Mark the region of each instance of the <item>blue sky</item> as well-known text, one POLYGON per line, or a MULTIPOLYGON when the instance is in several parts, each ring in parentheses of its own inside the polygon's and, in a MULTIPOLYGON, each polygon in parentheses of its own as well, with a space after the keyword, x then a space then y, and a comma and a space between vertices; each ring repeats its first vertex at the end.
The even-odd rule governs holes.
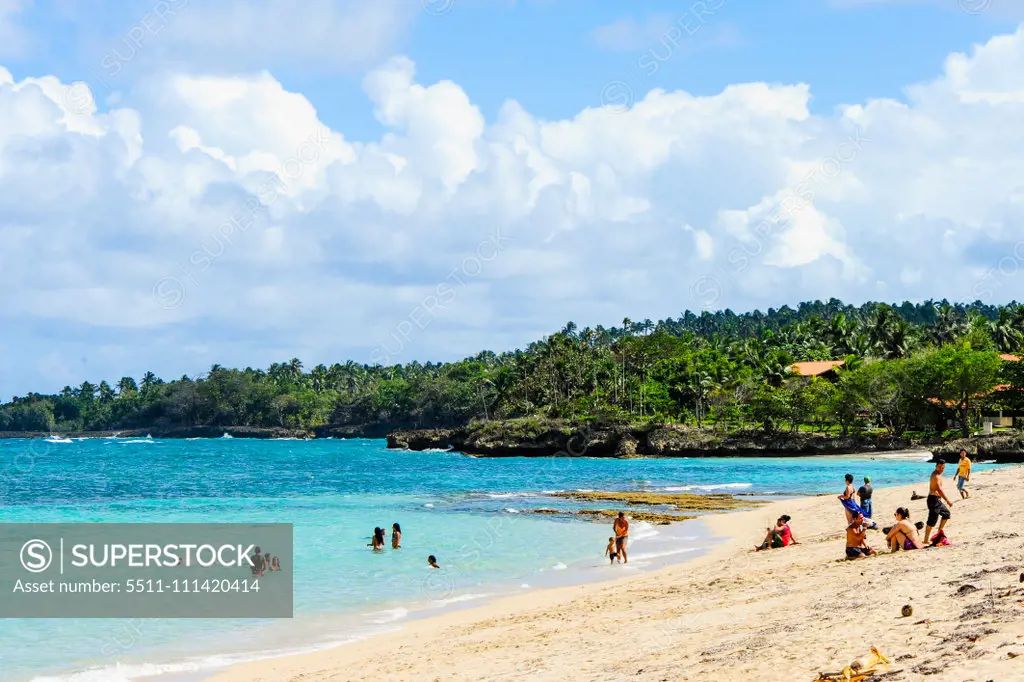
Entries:
POLYGON ((261 366, 297 355, 307 362, 452 360, 483 348, 520 347, 574 318, 581 326, 678 315, 683 309, 774 307, 807 299, 1024 299, 1017 271, 1024 262, 1024 185, 1021 180, 1024 50, 1024 7, 1009 0, 832 0, 593 3, 580 0, 309 0, 300 10, 282 0, 132 0, 117 4, 63 0, 0 0, 0 196, 0 324, 0 392, 55 391, 65 384, 154 370, 169 376, 198 373, 212 364, 261 366), (217 227, 316 134, 328 141, 283 193, 273 195, 253 228, 218 245, 217 227), (510 241, 457 286, 453 300, 430 313, 427 326, 406 329, 454 269, 471 261, 496 229, 510 241), (787 196, 813 183, 810 206, 759 232, 787 196), (224 252, 198 272, 195 256, 212 245, 224 252), (862 138, 851 158, 835 163, 840 146, 862 138), (167 300, 167 282, 182 288, 181 299, 167 300), (736 265, 754 242, 757 256, 736 265))
MULTIPOLYGON (((997 33, 1015 30, 1014 13, 993 8, 972 16, 954 0, 912 2, 801 0, 773 3, 750 0, 711 0, 704 15, 699 3, 662 0, 629 3, 576 0, 432 0, 447 12, 438 16, 419 10, 389 45, 413 58, 425 83, 448 79, 459 84, 490 120, 505 100, 516 99, 535 115, 547 119, 570 118, 584 107, 599 104, 602 90, 611 80, 623 80, 641 96, 647 89, 684 90, 697 95, 714 94, 733 82, 813 83, 812 111, 823 113, 840 104, 882 97, 900 98, 905 85, 934 77, 936 68, 949 53, 963 51, 997 33), (632 21, 636 28, 631 38, 616 43, 600 40, 601 28, 632 21), (683 32, 674 46, 668 33, 673 23, 697 32, 683 32), (653 76, 641 65, 653 62, 659 66, 653 76)), ((145 34, 138 49, 124 42, 155 2, 135 2, 136 13, 108 3, 95 3, 87 12, 59 0, 38 0, 22 14, 39 49, 5 62, 15 76, 59 75, 68 80, 86 80, 101 99, 112 90, 125 90, 146 71, 130 67, 111 77, 100 66, 103 56, 115 49, 122 55, 159 48, 160 35, 145 34)), ((342 129, 355 139, 374 139, 382 130, 364 105, 360 69, 285 59, 263 59, 256 53, 238 63, 250 69, 270 69, 286 87, 303 92, 324 115, 324 121, 342 129)), ((224 65, 211 60, 203 70, 222 71, 224 65)), ((170 59, 146 66, 165 69, 176 63, 170 59)), ((172 19, 165 30, 176 30, 172 19)))

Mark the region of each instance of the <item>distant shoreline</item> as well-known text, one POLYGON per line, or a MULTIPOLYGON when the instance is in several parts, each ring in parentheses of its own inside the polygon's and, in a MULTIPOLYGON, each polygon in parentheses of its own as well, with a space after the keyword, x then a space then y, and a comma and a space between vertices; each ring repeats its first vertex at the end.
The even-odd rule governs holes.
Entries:
POLYGON ((894 437, 874 434, 831 436, 802 433, 739 433, 717 434, 712 431, 694 431, 666 425, 604 426, 577 426, 551 422, 524 429, 522 424, 510 421, 480 423, 458 428, 388 430, 377 427, 322 427, 306 430, 271 427, 228 426, 204 426, 48 433, 15 431, 0 432, 0 439, 95 438, 132 438, 149 437, 162 439, 215 438, 318 440, 333 438, 387 439, 388 449, 418 451, 454 451, 476 457, 539 457, 672 458, 860 456, 911 450, 925 450, 949 462, 955 462, 962 447, 970 456, 1000 463, 1024 463, 1024 435, 1014 432, 960 439, 894 437))

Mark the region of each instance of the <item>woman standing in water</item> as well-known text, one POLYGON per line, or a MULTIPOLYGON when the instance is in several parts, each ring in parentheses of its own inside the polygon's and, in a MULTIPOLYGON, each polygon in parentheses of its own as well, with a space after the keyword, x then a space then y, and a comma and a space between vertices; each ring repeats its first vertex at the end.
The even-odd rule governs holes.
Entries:
POLYGON ((374 532, 373 539, 371 544, 373 551, 378 552, 383 551, 385 541, 384 530, 379 527, 375 527, 374 532))
POLYGON ((402 535, 400 526, 397 522, 393 523, 391 539, 392 547, 394 549, 400 549, 401 535, 402 535))

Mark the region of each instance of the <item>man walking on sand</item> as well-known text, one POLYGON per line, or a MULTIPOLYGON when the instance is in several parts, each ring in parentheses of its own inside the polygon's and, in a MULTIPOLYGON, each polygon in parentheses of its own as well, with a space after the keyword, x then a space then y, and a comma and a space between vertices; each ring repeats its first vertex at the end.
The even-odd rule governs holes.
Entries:
POLYGON ((929 485, 929 493, 927 499, 928 516, 923 541, 925 545, 929 544, 932 531, 938 521, 938 534, 943 534, 944 527, 952 515, 946 504, 952 507, 953 503, 945 494, 942 487, 942 476, 945 466, 945 462, 941 461, 936 462, 935 468, 931 475, 929 485))
POLYGON ((613 525, 615 536, 615 544, 620 562, 624 563, 628 563, 626 548, 629 530, 629 524, 623 512, 619 512, 618 516, 613 525))
POLYGON ((971 496, 965 488, 965 484, 970 481, 971 461, 965 450, 960 450, 960 457, 957 472, 957 488, 963 500, 971 496))

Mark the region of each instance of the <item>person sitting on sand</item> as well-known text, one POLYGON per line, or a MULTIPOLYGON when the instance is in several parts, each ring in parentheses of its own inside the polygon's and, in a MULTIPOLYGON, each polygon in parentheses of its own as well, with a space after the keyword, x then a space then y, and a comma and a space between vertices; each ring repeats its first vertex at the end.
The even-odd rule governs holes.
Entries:
POLYGON ((966 450, 960 450, 960 458, 956 475, 957 479, 956 485, 962 499, 970 498, 970 493, 965 488, 965 484, 970 481, 971 461, 967 454, 966 450))
POLYGON ((874 554, 874 550, 866 543, 866 530, 867 532, 866 520, 863 514, 857 514, 847 528, 846 555, 847 559, 856 559, 874 554))
POLYGON ((610 537, 608 544, 605 551, 605 556, 608 556, 611 564, 615 564, 614 563, 617 557, 617 553, 615 549, 616 542, 614 537, 610 537))
POLYGON ((617 517, 613 525, 615 536, 616 547, 618 558, 621 563, 628 563, 628 559, 626 547, 629 531, 629 524, 623 512, 619 512, 617 517))
POLYGON ((428 566, 432 568, 439 568, 441 567, 437 564, 436 557, 433 555, 429 555, 428 558, 428 566))
POLYGON ((400 549, 401 535, 402 535, 400 526, 397 522, 393 523, 391 540, 393 549, 400 549))
POLYGON ((939 522, 938 531, 944 537, 944 527, 951 516, 951 512, 947 504, 951 507, 953 503, 945 494, 942 487, 942 477, 945 467, 945 462, 941 460, 935 463, 935 468, 931 475, 929 483, 929 494, 927 500, 928 514, 923 541, 925 545, 929 544, 933 527, 939 522))
POLYGON ((785 547, 790 545, 799 544, 793 535, 788 523, 791 517, 787 515, 781 515, 777 521, 775 528, 768 528, 765 539, 761 545, 755 546, 755 551, 760 551, 772 548, 778 548, 785 547))
POLYGON ((916 527, 910 520, 910 513, 907 508, 901 507, 896 510, 895 515, 897 522, 886 534, 887 543, 891 551, 895 552, 901 549, 906 550, 921 549, 923 545, 918 535, 916 527))

